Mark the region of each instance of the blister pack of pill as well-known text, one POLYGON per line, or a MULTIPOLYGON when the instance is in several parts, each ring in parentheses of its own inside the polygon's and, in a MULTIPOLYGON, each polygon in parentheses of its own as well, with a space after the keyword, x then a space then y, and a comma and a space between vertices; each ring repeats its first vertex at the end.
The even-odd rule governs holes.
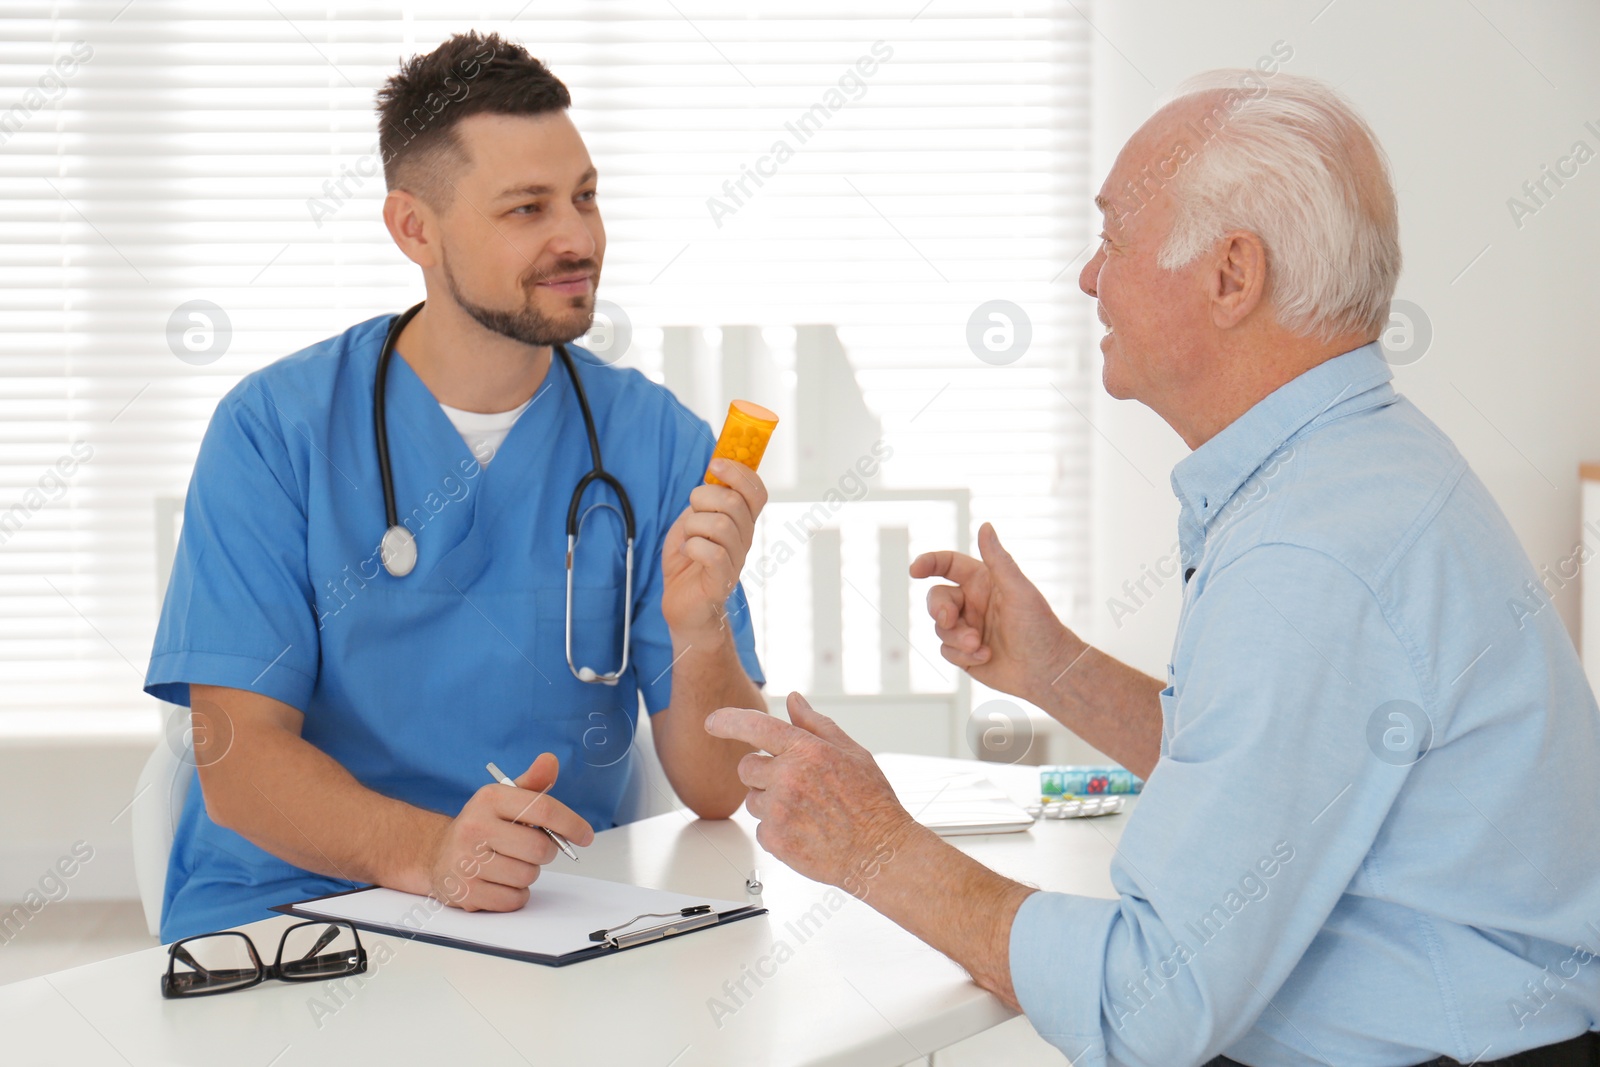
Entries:
POLYGON ((1028 812, 1037 818, 1060 819, 1082 818, 1118 814, 1125 810, 1126 798, 1122 795, 1100 795, 1073 797, 1049 797, 1038 803, 1025 806, 1028 812))

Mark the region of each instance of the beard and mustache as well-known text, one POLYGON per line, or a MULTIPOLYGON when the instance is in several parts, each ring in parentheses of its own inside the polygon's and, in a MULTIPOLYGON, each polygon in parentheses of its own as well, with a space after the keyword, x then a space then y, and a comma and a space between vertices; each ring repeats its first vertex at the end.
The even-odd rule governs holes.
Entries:
POLYGON ((524 291, 528 295, 522 308, 507 311, 478 304, 466 296, 450 269, 447 257, 442 264, 445 281, 452 298, 475 321, 492 332, 530 346, 543 347, 571 342, 587 333, 594 318, 594 294, 598 287, 599 265, 594 259, 560 260, 549 269, 531 271, 521 280, 524 291), (533 286, 548 278, 559 277, 580 272, 590 273, 592 281, 589 294, 570 298, 569 314, 546 314, 534 306, 531 292, 533 286))

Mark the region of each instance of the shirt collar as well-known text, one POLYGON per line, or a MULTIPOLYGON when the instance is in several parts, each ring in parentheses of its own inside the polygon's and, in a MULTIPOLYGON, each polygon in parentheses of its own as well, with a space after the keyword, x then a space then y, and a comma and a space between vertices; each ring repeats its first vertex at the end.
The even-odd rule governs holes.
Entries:
POLYGON ((1202 528, 1226 505, 1239 488, 1270 456, 1301 431, 1351 413, 1385 405, 1393 400, 1392 373, 1377 341, 1335 357, 1315 366, 1268 395, 1175 466, 1171 474, 1172 489, 1185 509, 1193 513, 1202 528))

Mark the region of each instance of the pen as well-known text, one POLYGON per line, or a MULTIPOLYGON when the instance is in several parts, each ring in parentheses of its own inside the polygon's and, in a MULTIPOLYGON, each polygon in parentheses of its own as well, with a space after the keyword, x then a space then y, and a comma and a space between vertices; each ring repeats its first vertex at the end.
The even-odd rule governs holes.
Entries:
MULTIPOLYGON (((545 832, 564 854, 572 860, 577 861, 579 857, 566 839, 560 834, 544 826, 536 827, 545 832)), ((486 766, 488 771, 498 783, 520 789, 514 781, 502 772, 495 763, 489 762, 486 766)))

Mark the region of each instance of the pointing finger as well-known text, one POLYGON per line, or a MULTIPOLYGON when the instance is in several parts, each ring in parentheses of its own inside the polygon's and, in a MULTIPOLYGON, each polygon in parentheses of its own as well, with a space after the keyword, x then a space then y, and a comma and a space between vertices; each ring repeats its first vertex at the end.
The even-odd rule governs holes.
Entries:
POLYGON ((763 751, 779 755, 812 735, 797 726, 783 722, 757 710, 738 708, 723 708, 712 713, 705 719, 705 730, 714 736, 741 741, 763 751))

